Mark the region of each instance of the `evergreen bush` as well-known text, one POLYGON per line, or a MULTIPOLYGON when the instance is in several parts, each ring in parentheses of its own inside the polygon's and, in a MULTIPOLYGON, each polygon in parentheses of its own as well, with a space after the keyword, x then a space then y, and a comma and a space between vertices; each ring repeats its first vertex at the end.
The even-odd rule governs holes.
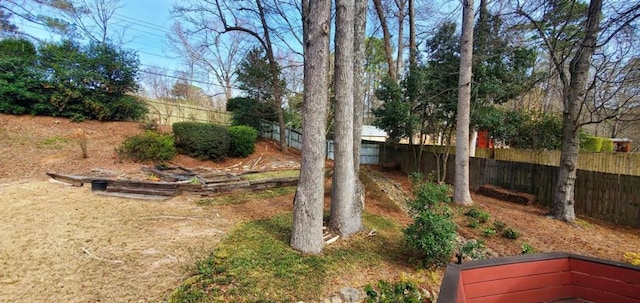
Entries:
POLYGON ((132 160, 136 162, 142 162, 153 161, 155 162, 168 161, 172 159, 176 156, 176 150, 173 137, 169 135, 160 134, 150 131, 146 131, 146 132, 126 138, 120 147, 116 148, 116 151, 119 157, 132 160))
POLYGON ((258 133, 256 129, 252 127, 243 125, 237 126, 232 126, 228 128, 230 139, 230 143, 229 156, 234 157, 246 157, 253 153, 255 149, 255 145, 258 135, 258 133))
POLYGON ((229 152, 230 144, 230 138, 228 129, 224 126, 209 123, 189 122, 179 122, 172 125, 175 138, 175 144, 179 152, 191 156, 201 159, 209 159, 215 161, 222 161, 229 152))
POLYGON ((610 153, 614 151, 614 145, 613 140, 612 140, 609 138, 604 138, 602 142, 601 152, 603 152, 610 153))
POLYGON ((589 137, 584 140, 584 144, 581 149, 582 151, 589 152, 600 152, 602 148, 603 142, 603 138, 601 137, 589 137))
POLYGON ((455 223, 453 222, 451 209, 446 203, 450 201, 448 194, 450 188, 446 185, 442 185, 430 182, 426 182, 419 185, 414 185, 414 193, 415 199, 408 204, 414 222, 404 230, 405 237, 407 244, 418 251, 422 258, 423 265, 428 266, 439 266, 447 264, 453 254, 455 235, 455 223))
POLYGON ((417 284, 411 281, 399 281, 393 282, 381 280, 378 283, 377 291, 372 285, 366 285, 365 290, 366 298, 364 302, 367 303, 417 303, 424 302, 424 299, 417 284))

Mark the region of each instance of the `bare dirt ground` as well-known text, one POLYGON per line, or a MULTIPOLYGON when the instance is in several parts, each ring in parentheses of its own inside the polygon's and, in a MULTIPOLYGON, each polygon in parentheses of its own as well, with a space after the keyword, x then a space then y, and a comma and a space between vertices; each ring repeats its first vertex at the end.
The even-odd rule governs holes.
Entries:
MULTIPOLYGON (((141 164, 117 161, 114 150, 126 137, 142 131, 136 123, 106 123, 91 121, 73 124, 66 119, 43 117, 0 115, 0 253, 0 302, 159 302, 164 300, 177 286, 196 258, 203 257, 236 222, 270 216, 290 209, 292 197, 280 197, 264 203, 254 201, 237 206, 199 207, 194 202, 200 196, 186 194, 164 201, 149 201, 100 196, 91 192, 89 186, 75 187, 49 182, 45 172, 76 174, 107 173, 126 178, 144 179, 146 175, 140 172, 141 164), (88 158, 82 158, 81 147, 73 136, 81 128, 88 136, 88 158)), ((268 141, 260 141, 254 154, 245 159, 231 159, 218 163, 178 156, 171 164, 192 168, 203 167, 229 171, 299 168, 299 155, 294 152, 284 154, 276 150, 278 145, 268 141)))
MULTIPOLYGON (((629 252, 640 252, 640 229, 619 226, 586 218, 579 218, 574 225, 552 219, 547 216, 549 210, 538 206, 525 206, 480 195, 472 194, 475 206, 487 211, 492 215, 489 222, 479 227, 471 228, 467 226, 467 219, 463 214, 465 208, 458 208, 456 212, 456 220, 459 234, 468 239, 482 239, 485 244, 501 256, 517 255, 522 253, 522 243, 528 243, 538 252, 562 251, 596 257, 615 261, 624 262, 624 253, 629 252), (503 221, 508 227, 518 230, 522 235, 516 240, 510 240, 496 235, 488 237, 484 236, 482 230, 487 227, 491 227, 494 220, 503 221)), ((392 180, 406 192, 410 192, 410 183, 405 175, 400 172, 385 172, 385 176, 392 180)))
MULTIPOLYGON (((79 174, 107 172, 126 178, 146 178, 140 171, 142 164, 118 161, 113 150, 124 138, 142 131, 137 123, 106 123, 91 121, 76 123, 50 117, 12 116, 0 115, 0 266, 0 302, 162 302, 179 283, 195 260, 207 252, 238 222, 266 217, 291 210, 292 195, 228 206, 200 207, 193 202, 202 197, 186 194, 164 201, 146 201, 100 196, 92 193, 88 186, 72 187, 50 182, 44 172, 79 174), (88 136, 88 158, 82 158, 80 146, 73 135, 81 128, 88 136)), ((521 244, 526 241, 538 251, 562 250, 620 261, 625 251, 640 252, 640 230, 624 228, 583 220, 577 225, 569 225, 546 218, 542 209, 521 206, 475 195, 475 203, 492 214, 492 219, 497 219, 522 232, 523 236, 514 242, 498 237, 486 238, 485 243, 501 255, 519 254, 521 244)), ((295 152, 281 153, 274 142, 259 141, 255 153, 249 157, 216 163, 179 156, 170 164, 191 168, 203 167, 231 171, 262 169, 266 170, 295 168, 299 166, 299 154, 295 152)), ((367 167, 380 183, 382 191, 400 204, 410 191, 407 176, 399 172, 380 171, 377 167, 367 167)), ((383 214, 405 224, 410 222, 406 214, 378 202, 384 198, 373 195, 367 197, 367 211, 383 214)), ((390 266, 374 276, 393 278, 408 268, 390 266)), ((460 232, 467 237, 478 237, 478 230, 461 227, 460 232)), ((345 277, 345 281, 335 281, 340 288, 345 283, 351 286, 358 277, 345 277)), ((370 274, 360 273, 363 279, 370 274)))

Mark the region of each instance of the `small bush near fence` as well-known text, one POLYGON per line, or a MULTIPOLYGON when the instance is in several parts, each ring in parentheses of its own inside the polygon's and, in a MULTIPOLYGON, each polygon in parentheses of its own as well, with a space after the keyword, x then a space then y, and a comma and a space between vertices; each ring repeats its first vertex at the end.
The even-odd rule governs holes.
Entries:
POLYGON ((136 162, 156 161, 168 161, 174 158, 177 154, 176 149, 174 146, 174 140, 172 136, 168 135, 159 134, 152 131, 147 131, 143 133, 126 138, 120 147, 116 148, 116 152, 120 158, 132 160, 136 162))
POLYGON ((604 138, 602 143, 601 152, 603 152, 610 153, 614 151, 614 144, 612 140, 608 138, 604 138))
POLYGON ((589 137, 585 139, 583 143, 584 143, 581 149, 584 151, 589 152, 600 152, 602 148, 603 144, 603 139, 605 138, 599 137, 589 137))
POLYGON ((201 159, 210 159, 214 161, 222 161, 229 152, 230 142, 229 133, 227 127, 208 123, 188 122, 173 123, 173 131, 175 138, 175 144, 179 152, 191 156, 201 159))
POLYGON ((414 222, 404 230, 405 238, 409 246, 416 249, 421 256, 424 266, 438 266, 447 264, 451 257, 453 252, 453 245, 455 238, 455 225, 452 218, 452 212, 447 204, 450 200, 447 194, 450 189, 448 185, 441 185, 430 182, 425 182, 420 184, 414 183, 414 195, 416 198, 408 203, 412 217, 414 222))
POLYGON ((242 125, 238 126, 232 126, 228 128, 228 130, 230 137, 230 143, 229 156, 234 157, 246 157, 253 153, 255 149, 255 145, 257 138, 258 133, 256 129, 249 126, 242 125))

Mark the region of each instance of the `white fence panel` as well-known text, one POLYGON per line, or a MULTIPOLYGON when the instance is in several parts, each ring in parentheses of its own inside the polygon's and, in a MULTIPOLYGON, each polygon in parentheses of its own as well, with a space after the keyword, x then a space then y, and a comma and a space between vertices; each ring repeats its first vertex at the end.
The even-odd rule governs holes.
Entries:
MULTIPOLYGON (((379 154, 379 144, 373 143, 361 143, 361 153, 360 160, 361 164, 379 164, 380 159, 379 154)), ((287 128, 286 131, 286 141, 288 146, 298 150, 302 150, 302 133, 298 131, 287 128)), ((264 129, 260 134, 261 137, 280 141, 279 133, 280 135, 279 127, 275 122, 270 125, 266 121, 264 129)), ((334 152, 334 140, 326 140, 326 159, 334 160, 335 153, 334 152)))

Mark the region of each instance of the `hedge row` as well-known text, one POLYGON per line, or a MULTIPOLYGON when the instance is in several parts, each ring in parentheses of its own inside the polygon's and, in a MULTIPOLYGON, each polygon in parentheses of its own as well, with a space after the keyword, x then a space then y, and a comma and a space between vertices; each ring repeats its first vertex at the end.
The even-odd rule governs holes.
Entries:
POLYGON ((222 161, 226 156, 237 157, 246 157, 254 152, 258 133, 255 129, 249 126, 236 126, 228 127, 207 123, 187 122, 173 123, 173 136, 150 131, 127 138, 116 150, 119 157, 123 159, 130 159, 137 162, 162 162, 172 160, 178 152, 205 160, 222 161))
POLYGON ((229 127, 208 123, 188 122, 173 123, 173 130, 176 148, 181 153, 202 159, 210 159, 214 161, 221 161, 228 155, 234 157, 245 157, 249 155, 254 151, 257 138, 257 132, 254 128, 247 126, 237 126, 229 127))

